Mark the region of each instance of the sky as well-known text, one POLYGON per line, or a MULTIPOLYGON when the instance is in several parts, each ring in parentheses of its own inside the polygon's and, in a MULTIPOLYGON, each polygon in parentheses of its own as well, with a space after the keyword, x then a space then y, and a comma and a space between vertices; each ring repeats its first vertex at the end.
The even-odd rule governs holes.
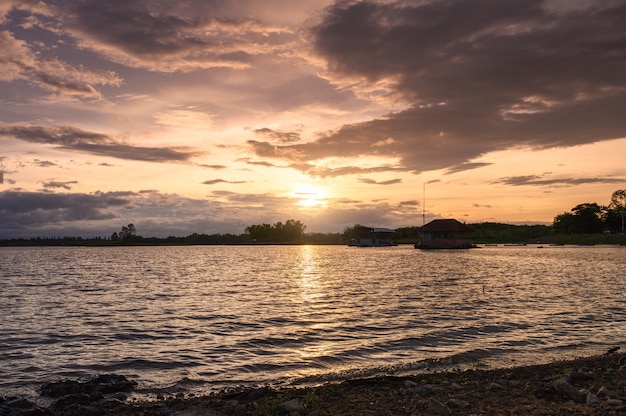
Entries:
POLYGON ((555 216, 583 203, 609 204, 612 192, 626 187, 626 1, 558 0, 297 0, 124 0, 26 1, 0 0, 0 238, 47 236, 107 237, 131 222, 143 237, 185 236, 194 233, 243 233, 247 225, 302 220, 308 232, 338 232, 356 224, 391 228, 418 226, 435 218, 454 218, 467 223, 491 221, 513 224, 551 224, 555 216))

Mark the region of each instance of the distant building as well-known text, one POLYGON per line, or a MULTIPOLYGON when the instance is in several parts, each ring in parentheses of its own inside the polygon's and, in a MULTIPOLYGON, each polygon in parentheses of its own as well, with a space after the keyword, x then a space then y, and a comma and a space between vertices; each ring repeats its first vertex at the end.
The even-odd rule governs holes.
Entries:
POLYGON ((380 228, 362 226, 354 227, 357 234, 357 237, 350 242, 348 246, 363 247, 379 247, 394 246, 398 245, 391 240, 396 230, 385 228, 380 228))
POLYGON ((472 228, 454 219, 438 219, 432 221, 420 228, 420 241, 415 246, 415 248, 422 249, 464 249, 477 247, 469 241, 469 235, 475 231, 472 228))

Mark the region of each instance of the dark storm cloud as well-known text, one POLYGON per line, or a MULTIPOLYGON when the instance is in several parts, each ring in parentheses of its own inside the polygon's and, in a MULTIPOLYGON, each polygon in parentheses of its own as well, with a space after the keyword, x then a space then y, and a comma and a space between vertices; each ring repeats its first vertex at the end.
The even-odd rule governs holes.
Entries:
POLYGON ((31 228, 64 222, 72 222, 90 220, 104 220, 116 217, 109 209, 122 207, 129 202, 125 199, 108 193, 90 194, 61 194, 34 192, 6 191, 0 193, 0 229, 7 233, 27 230, 31 228))
POLYGON ((367 1, 339 1, 327 9, 320 23, 313 30, 314 46, 337 79, 391 86, 389 93, 411 103, 407 109, 378 119, 346 126, 313 142, 278 146, 263 142, 249 142, 257 155, 304 162, 329 157, 356 157, 360 155, 377 155, 398 158, 403 166, 415 172, 462 166, 480 155, 517 146, 536 149, 583 144, 626 136, 626 1, 595 2, 587 9, 558 10, 539 0, 502 1, 498 0, 446 0, 427 2, 385 1, 367 1))
POLYGON ((604 183, 616 183, 614 184, 626 183, 626 178, 563 178, 545 179, 544 176, 534 175, 527 175, 523 176, 515 176, 502 178, 493 183, 500 183, 513 186, 535 185, 553 187, 565 187, 585 184, 604 183))
POLYGON ((0 122, 0 137, 13 138, 33 143, 50 144, 62 149, 83 152, 97 155, 129 160, 156 162, 185 162, 196 156, 200 156, 199 152, 192 151, 185 147, 178 147, 162 148, 135 146, 117 142, 109 136, 72 127, 46 126, 38 126, 26 124, 9 124, 0 122))

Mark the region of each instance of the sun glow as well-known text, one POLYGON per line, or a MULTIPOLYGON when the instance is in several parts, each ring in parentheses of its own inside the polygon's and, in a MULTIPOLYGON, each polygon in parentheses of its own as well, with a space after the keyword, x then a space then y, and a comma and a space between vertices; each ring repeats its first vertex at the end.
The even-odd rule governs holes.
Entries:
POLYGON ((315 186, 309 185, 300 185, 295 187, 291 194, 292 197, 298 200, 298 205, 311 208, 322 207, 327 204, 327 192, 323 188, 315 186))

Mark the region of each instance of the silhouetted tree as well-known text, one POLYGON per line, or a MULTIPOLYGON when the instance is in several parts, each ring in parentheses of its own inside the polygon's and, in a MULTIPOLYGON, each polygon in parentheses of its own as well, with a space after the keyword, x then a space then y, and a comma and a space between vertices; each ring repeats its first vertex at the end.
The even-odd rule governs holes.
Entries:
POLYGON ((601 217, 603 207, 600 206, 596 203, 583 203, 585 204, 580 204, 573 208, 572 211, 575 215, 578 228, 580 229, 582 233, 601 233, 603 230, 603 223, 601 217))
POLYGON ((557 232, 568 233, 598 233, 602 232, 603 226, 602 216, 603 208, 596 203, 585 203, 575 206, 568 214, 567 212, 556 216, 553 223, 553 227, 557 232))
POLYGON ((612 194, 611 201, 609 208, 617 211, 621 218, 621 233, 624 233, 624 218, 626 210, 626 190, 617 190, 612 194))
POLYGON ((132 223, 127 226, 123 226, 121 231, 118 234, 118 241, 123 242, 128 242, 132 240, 136 237, 136 230, 135 226, 132 223))

